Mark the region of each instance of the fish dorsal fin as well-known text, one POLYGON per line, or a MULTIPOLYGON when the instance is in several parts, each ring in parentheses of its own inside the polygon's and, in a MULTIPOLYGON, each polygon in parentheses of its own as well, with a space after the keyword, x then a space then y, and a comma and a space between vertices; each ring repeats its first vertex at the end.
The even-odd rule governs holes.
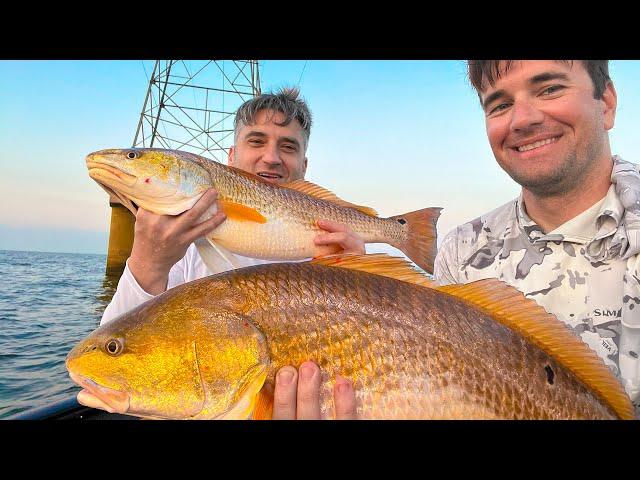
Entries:
POLYGON ((315 264, 361 271, 375 274, 392 278, 409 283, 431 288, 437 287, 435 283, 428 279, 429 278, 414 268, 410 262, 403 258, 390 256, 383 253, 375 253, 377 254, 357 255, 350 254, 332 255, 318 258, 310 261, 310 263, 315 264))
POLYGON ((532 299, 528 299, 518 290, 497 279, 486 279, 467 284, 460 284, 434 287, 438 290, 464 300, 472 304, 491 317, 524 337, 560 362, 610 406, 613 411, 622 419, 634 419, 634 408, 620 383, 598 355, 590 347, 574 334, 560 321, 532 299))
POLYGON ((331 202, 344 207, 355 209, 370 216, 377 217, 378 213, 373 209, 369 207, 354 204, 341 199, 332 192, 320 186, 305 180, 297 180, 292 182, 287 183, 280 185, 283 187, 295 190, 320 199, 331 202))

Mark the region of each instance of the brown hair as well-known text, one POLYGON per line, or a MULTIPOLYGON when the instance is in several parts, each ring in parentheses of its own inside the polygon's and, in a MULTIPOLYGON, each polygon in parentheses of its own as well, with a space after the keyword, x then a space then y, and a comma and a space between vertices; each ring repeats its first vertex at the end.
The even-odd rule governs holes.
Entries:
MULTIPOLYGON (((513 60, 468 60, 468 72, 470 83, 480 95, 483 78, 487 80, 492 87, 497 79, 511 68, 513 60)), ((608 70, 608 60, 580 60, 588 73, 594 85, 594 98, 601 99, 608 82, 611 81, 608 70)), ((574 63, 570 60, 559 60, 560 62, 569 63, 574 63)))
POLYGON ((285 126, 295 119, 299 122, 303 130, 303 136, 305 143, 304 148, 307 149, 312 121, 312 115, 305 101, 298 98, 299 92, 298 88, 283 88, 275 93, 268 93, 262 94, 242 104, 236 113, 234 121, 235 136, 237 137, 240 127, 244 125, 253 125, 258 112, 262 110, 269 110, 282 113, 285 118, 281 123, 276 123, 276 125, 285 126))

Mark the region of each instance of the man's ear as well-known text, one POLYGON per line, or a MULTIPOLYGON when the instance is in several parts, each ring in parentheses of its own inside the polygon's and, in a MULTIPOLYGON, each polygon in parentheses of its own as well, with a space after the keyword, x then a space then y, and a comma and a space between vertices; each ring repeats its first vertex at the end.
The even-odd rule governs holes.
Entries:
POLYGON ((304 158, 303 165, 303 169, 302 174, 303 178, 305 177, 308 163, 308 160, 306 156, 304 158))
POLYGON ((228 157, 228 164, 229 166, 233 166, 235 155, 235 147, 233 146, 231 146, 229 150, 228 157))
POLYGON ((617 94, 614 86, 612 82, 608 81, 605 89, 602 96, 602 100, 604 108, 603 114, 605 130, 609 130, 613 128, 615 121, 616 110, 617 104, 617 94))

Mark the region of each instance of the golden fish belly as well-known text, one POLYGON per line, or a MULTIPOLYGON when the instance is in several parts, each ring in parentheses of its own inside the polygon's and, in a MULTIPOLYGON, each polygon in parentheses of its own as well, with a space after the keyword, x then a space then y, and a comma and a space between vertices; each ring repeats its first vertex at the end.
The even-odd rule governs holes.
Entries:
POLYGON ((357 392, 358 414, 363 418, 612 418, 612 413, 593 393, 553 358, 518 335, 462 301, 440 292, 369 274, 319 266, 281 264, 264 270, 264 275, 231 274, 232 281, 250 299, 246 313, 266 336, 272 363, 266 380, 271 382, 278 368, 285 365, 298 365, 307 360, 315 360, 323 370, 322 415, 331 419, 333 415, 332 388, 336 373, 353 380, 357 392), (549 369, 553 372, 554 383, 549 383, 549 369))
MULTIPOLYGON (((315 257, 318 251, 313 239, 319 234, 327 232, 315 226, 315 218, 297 218, 292 215, 273 215, 266 218, 266 223, 246 221, 228 218, 209 235, 210 239, 237 254, 253 258, 276 260, 298 260, 315 257)), ((355 232, 366 242, 384 242, 389 240, 390 235, 385 235, 384 226, 385 219, 372 219, 347 218, 348 214, 342 215, 337 215, 333 212, 328 212, 334 215, 324 217, 320 215, 316 218, 327 218, 341 223, 350 224, 355 232)))

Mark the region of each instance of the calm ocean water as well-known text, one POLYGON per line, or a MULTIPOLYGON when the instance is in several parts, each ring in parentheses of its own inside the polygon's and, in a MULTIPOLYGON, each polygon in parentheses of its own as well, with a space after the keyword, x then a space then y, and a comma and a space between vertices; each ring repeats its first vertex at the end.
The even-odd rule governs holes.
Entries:
POLYGON ((98 326, 102 313, 111 299, 117 285, 117 278, 105 277, 106 255, 0 251, 0 419, 35 407, 39 407, 71 397, 81 390, 69 378, 64 363, 67 354, 76 343, 98 326))

